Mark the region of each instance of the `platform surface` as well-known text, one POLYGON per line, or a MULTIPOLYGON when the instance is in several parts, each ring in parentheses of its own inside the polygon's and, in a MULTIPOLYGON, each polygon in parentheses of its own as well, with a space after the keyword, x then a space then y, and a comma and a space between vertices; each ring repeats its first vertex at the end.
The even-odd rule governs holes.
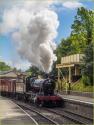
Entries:
POLYGON ((94 102, 93 98, 80 96, 68 95, 64 95, 58 94, 63 98, 69 100, 80 102, 90 104, 94 104, 94 102))
POLYGON ((11 100, 4 98, 0 96, 0 125, 33 125, 34 123, 32 119, 30 119, 30 117, 22 110, 13 102, 11 100))

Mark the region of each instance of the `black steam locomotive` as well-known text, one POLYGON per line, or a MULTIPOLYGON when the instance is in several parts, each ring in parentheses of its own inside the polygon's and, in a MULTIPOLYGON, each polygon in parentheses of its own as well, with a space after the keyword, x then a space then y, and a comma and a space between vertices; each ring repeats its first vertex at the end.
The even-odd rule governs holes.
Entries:
POLYGON ((56 84, 54 79, 50 78, 42 79, 38 79, 35 77, 31 78, 33 77, 27 77, 26 80, 26 95, 25 99, 28 100, 29 100, 35 104, 39 106, 62 106, 62 98, 56 94, 55 94, 54 90, 55 91, 56 84), (30 94, 30 98, 29 96, 30 94))

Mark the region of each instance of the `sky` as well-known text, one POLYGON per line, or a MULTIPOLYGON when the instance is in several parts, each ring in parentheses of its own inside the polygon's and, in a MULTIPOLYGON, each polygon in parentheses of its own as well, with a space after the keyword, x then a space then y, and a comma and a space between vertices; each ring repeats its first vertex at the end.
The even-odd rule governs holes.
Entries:
MULTIPOLYGON (((55 43, 58 45, 61 41, 63 38, 67 38, 70 35, 71 31, 71 24, 73 24, 74 18, 77 12, 77 8, 83 6, 88 9, 92 9, 93 11, 94 4, 93 0, 69 0, 63 1, 65 0, 57 1, 57 0, 54 3, 53 0, 51 0, 52 4, 51 2, 50 8, 56 13, 58 17, 59 25, 57 29, 57 34, 56 38, 54 38, 55 43)), ((19 69, 25 70, 32 64, 25 59, 22 59, 14 44, 13 39, 11 37, 11 32, 1 33, 1 30, 0 33, 0 59, 1 61, 5 61, 8 64, 19 69)), ((14 2, 11 0, 0 0, 0 26, 3 25, 3 16, 5 11, 11 10, 11 8, 15 5, 21 7, 25 0, 19 0, 19 3, 18 0, 14 0, 14 2)), ((4 25, 3 28, 5 28, 4 25)), ((6 16, 5 17, 6 19, 6 16)), ((6 22, 7 24, 7 21, 6 22)))

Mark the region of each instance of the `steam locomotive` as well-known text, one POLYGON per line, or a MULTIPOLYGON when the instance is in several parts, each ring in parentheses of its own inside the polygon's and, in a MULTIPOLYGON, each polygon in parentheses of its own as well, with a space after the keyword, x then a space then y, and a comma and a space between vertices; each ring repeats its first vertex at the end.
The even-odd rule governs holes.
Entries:
POLYGON ((55 86, 56 88, 55 79, 51 77, 50 77, 42 79, 38 79, 38 78, 34 76, 32 77, 30 76, 25 79, 26 80, 20 81, 22 80, 18 81, 14 81, 10 79, 11 80, 2 79, 0 83, 1 93, 1 94, 5 96, 14 98, 18 100, 22 100, 26 102, 31 102, 35 104, 37 106, 53 106, 51 107, 56 106, 56 107, 58 106, 62 106, 63 102, 63 99, 55 93, 55 86))
POLYGON ((27 101, 29 100, 38 106, 62 106, 63 101, 61 97, 56 94, 55 93, 55 89, 56 85, 54 79, 50 78, 42 79, 40 79, 28 77, 26 79, 26 92, 27 93, 30 94, 27 96, 27 94, 26 95, 25 100, 27 101), (29 97, 30 96, 29 95, 32 96, 33 97, 29 97))

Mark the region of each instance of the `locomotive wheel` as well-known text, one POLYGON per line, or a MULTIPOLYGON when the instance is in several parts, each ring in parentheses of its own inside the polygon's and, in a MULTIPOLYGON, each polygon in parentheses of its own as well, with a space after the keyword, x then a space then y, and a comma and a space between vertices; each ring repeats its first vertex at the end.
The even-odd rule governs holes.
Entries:
POLYGON ((44 102, 39 100, 37 100, 36 99, 35 104, 37 107, 42 107, 44 104, 44 102))
POLYGON ((43 107, 44 106, 44 102, 42 100, 39 106, 39 107, 43 107))

